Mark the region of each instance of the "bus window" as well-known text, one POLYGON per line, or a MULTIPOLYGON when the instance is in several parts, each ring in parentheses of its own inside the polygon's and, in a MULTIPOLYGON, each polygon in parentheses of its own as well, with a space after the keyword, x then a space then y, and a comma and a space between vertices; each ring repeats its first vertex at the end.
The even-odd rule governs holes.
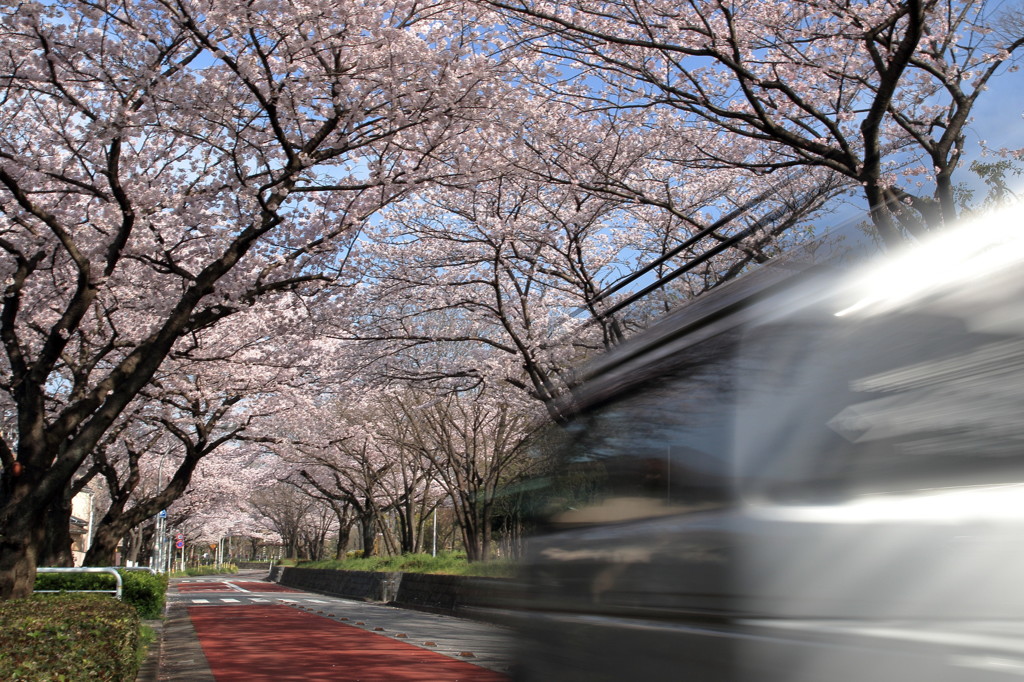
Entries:
POLYGON ((737 466, 745 494, 792 502, 835 502, 862 493, 882 493, 1023 479, 1024 459, 1019 421, 1024 402, 1024 340, 1009 335, 970 331, 959 316, 912 314, 903 313, 862 320, 836 318, 748 328, 738 360, 745 378, 739 385, 736 443, 737 466))
POLYGON ((556 426, 555 482, 549 495, 550 520, 557 525, 604 523, 708 509, 730 501, 732 481, 730 455, 735 385, 740 379, 734 371, 733 357, 737 336, 735 332, 722 334, 659 360, 658 379, 623 389, 613 380, 617 392, 577 413, 566 426, 556 426))

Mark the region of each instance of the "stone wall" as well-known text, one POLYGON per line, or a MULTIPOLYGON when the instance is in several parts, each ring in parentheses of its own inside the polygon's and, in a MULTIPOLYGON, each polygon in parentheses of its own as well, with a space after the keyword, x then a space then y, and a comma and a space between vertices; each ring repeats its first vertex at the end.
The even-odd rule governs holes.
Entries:
POLYGON ((471 616, 475 608, 508 608, 514 606, 522 589, 516 581, 504 579, 394 572, 382 573, 325 569, 308 569, 289 567, 273 567, 269 580, 291 587, 336 596, 388 603, 398 606, 445 614, 471 616))
POLYGON ((274 567, 271 573, 271 580, 286 586, 325 594, 369 601, 390 602, 395 600, 402 573, 387 572, 343 571, 329 569, 309 569, 290 567, 274 567))
POLYGON ((395 603, 407 607, 447 614, 454 613, 461 600, 465 578, 461 576, 418 574, 414 573, 402 573, 400 580, 395 603))
POLYGON ((269 570, 272 566, 272 562, 268 561, 262 562, 235 562, 236 566, 241 569, 265 569, 269 570))

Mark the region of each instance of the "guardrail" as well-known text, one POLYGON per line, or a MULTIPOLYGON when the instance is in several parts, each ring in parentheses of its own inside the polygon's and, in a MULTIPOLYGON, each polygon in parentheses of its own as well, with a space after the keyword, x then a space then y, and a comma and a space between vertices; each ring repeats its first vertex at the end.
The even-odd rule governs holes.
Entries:
POLYGON ((36 573, 102 573, 114 575, 116 582, 116 589, 84 590, 34 590, 38 593, 72 592, 109 593, 113 593, 118 600, 122 600, 122 594, 123 582, 118 570, 114 568, 92 567, 70 567, 66 568, 52 567, 38 567, 36 573))

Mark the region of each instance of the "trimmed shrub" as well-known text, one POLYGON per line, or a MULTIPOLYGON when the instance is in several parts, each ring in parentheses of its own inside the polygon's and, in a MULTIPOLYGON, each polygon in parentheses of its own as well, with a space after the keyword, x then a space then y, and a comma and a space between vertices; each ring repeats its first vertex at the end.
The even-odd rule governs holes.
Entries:
MULTIPOLYGON (((122 600, 136 608, 140 618, 147 619, 160 618, 163 614, 167 584, 167 576, 153 574, 148 571, 119 570, 122 580, 122 600)), ((96 573, 39 573, 36 579, 34 590, 59 590, 63 591, 84 590, 112 590, 116 588, 116 581, 112 575, 96 573)))
POLYGON ((224 563, 219 566, 211 565, 187 566, 185 570, 184 574, 188 576, 194 576, 217 575, 234 574, 238 572, 238 568, 234 564, 224 563))
POLYGON ((114 590, 116 586, 116 581, 112 575, 95 573, 37 573, 34 590, 55 590, 59 591, 88 590, 114 590))
POLYGON ((135 608, 104 595, 66 593, 57 595, 36 595, 23 599, 0 602, 0 679, 15 682, 64 682, 72 680, 101 680, 105 682, 129 682, 135 679, 139 665, 137 654, 140 621, 135 608))
POLYGON ((383 557, 379 556, 303 563, 301 568, 311 568, 381 572, 425 573, 451 575, 498 577, 513 577, 517 569, 515 562, 508 560, 495 560, 484 562, 468 562, 463 552, 446 552, 433 556, 425 553, 383 557))
POLYGON ((122 577, 124 602, 134 605, 141 619, 157 619, 162 617, 164 611, 168 578, 166 574, 153 574, 147 571, 123 571, 119 571, 122 577))

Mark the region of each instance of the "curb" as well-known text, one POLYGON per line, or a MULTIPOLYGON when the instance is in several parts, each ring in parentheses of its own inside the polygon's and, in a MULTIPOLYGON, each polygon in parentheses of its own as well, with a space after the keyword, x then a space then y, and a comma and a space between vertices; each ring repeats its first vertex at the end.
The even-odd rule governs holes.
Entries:
POLYGON ((156 632, 156 637, 148 649, 146 658, 140 667, 135 682, 156 682, 158 678, 161 654, 164 643, 164 620, 157 619, 155 620, 143 620, 142 624, 150 627, 156 632))
POLYGON ((136 682, 215 682, 184 604, 169 604, 164 624, 161 630, 160 643, 155 656, 152 651, 143 668, 148 672, 151 664, 156 669, 152 677, 142 678, 142 670, 136 682))

